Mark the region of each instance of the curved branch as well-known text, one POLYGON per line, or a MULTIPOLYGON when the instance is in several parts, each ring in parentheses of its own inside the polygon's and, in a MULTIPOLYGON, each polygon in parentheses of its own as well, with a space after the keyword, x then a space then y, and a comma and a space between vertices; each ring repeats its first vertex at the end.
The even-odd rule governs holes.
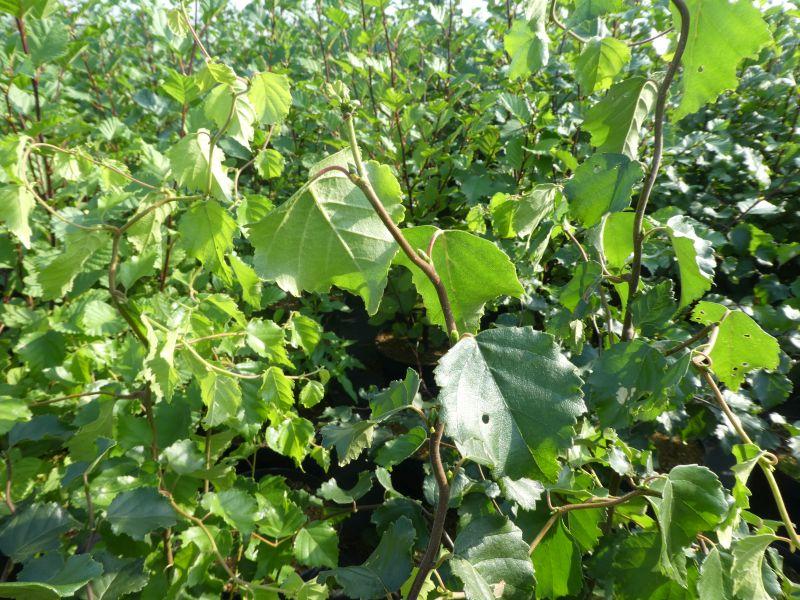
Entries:
POLYGON ((637 202, 633 232, 633 256, 628 294, 628 299, 625 312, 622 336, 622 341, 631 341, 635 335, 635 331, 632 318, 632 304, 640 282, 642 265, 642 250, 644 241, 643 230, 644 217, 648 202, 656 181, 662 158, 663 150, 663 133, 666 104, 670 86, 679 67, 688 39, 690 16, 685 0, 672 0, 680 15, 681 23, 679 39, 671 62, 658 90, 654 122, 654 151, 648 175, 637 202))
POLYGON ((643 40, 628 42, 628 47, 635 47, 646 44, 655 40, 673 31, 674 27, 671 26, 665 30, 643 40))
POLYGON ((556 13, 556 4, 557 0, 552 0, 550 8, 550 18, 553 23, 558 27, 564 31, 579 42, 584 44, 589 40, 581 36, 567 27, 564 23, 560 21, 556 13))

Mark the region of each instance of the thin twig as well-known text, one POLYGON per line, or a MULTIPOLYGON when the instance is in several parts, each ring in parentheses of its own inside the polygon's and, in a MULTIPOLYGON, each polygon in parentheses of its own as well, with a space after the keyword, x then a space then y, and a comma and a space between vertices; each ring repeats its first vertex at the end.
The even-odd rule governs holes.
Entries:
POLYGON ((689 12, 684 0, 671 0, 680 14, 681 24, 680 34, 674 54, 666 73, 658 89, 654 121, 654 151, 648 175, 637 202, 632 236, 633 240, 633 253, 627 303, 625 311, 622 335, 623 342, 634 339, 635 331, 632 315, 632 309, 641 276, 642 262, 642 253, 644 241, 643 230, 645 212, 658 175, 663 153, 663 131, 667 100, 670 86, 679 67, 688 40, 690 17, 689 12))

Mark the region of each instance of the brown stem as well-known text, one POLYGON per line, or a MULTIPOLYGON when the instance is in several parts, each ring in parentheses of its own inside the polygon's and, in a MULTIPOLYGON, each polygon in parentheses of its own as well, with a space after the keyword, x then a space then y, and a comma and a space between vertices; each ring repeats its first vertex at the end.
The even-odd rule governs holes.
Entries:
POLYGON ((13 501, 11 493, 13 470, 12 462, 10 456, 6 453, 5 460, 6 472, 5 495, 5 502, 7 506, 12 514, 16 512, 16 507, 13 501))
POLYGON ((663 356, 669 356, 674 354, 700 340, 706 337, 719 323, 712 323, 703 327, 703 328, 686 340, 665 351, 663 356))
POLYGON ((649 172, 637 202, 633 231, 633 255, 629 285, 627 306, 625 312, 622 336, 623 341, 630 341, 635 337, 635 331, 632 315, 632 307, 639 284, 642 266, 642 252, 644 240, 643 231, 644 217, 648 202, 656 181, 662 158, 663 150, 663 132, 666 104, 670 86, 679 67, 688 39, 690 17, 689 12, 684 0, 671 0, 680 14, 681 24, 680 34, 674 54, 667 71, 658 89, 654 121, 654 150, 649 172))
POLYGON ((407 600, 416 600, 427 577, 434 564, 438 554, 446 518, 450 494, 449 482, 441 459, 440 446, 444 431, 444 424, 439 421, 434 434, 430 439, 429 446, 431 463, 438 490, 438 500, 433 522, 430 533, 430 540, 425 552, 419 564, 418 571, 410 589, 407 600))

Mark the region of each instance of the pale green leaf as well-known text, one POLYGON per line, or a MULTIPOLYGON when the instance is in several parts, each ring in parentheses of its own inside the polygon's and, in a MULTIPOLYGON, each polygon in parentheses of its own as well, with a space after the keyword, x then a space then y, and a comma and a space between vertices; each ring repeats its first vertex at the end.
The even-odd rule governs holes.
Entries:
POLYGON ((333 568, 337 567, 339 559, 338 536, 334 528, 329 523, 318 521, 305 526, 296 534, 293 546, 293 554, 300 564, 310 567, 328 567, 333 568))
POLYGON ((236 91, 227 85, 218 85, 209 93, 204 102, 204 111, 206 116, 211 119, 224 134, 234 139, 248 149, 254 134, 254 125, 256 118, 255 110, 247 96, 236 91))
POLYGON ((573 539, 561 518, 555 524, 537 546, 531 556, 536 576, 536 598, 558 598, 577 595, 583 587, 583 578, 581 564, 581 552, 577 542, 573 539))
POLYGON ((283 122, 288 114, 292 103, 289 81, 285 75, 268 72, 262 72, 253 76, 248 94, 249 99, 253 106, 259 123, 263 125, 273 125, 283 122))
POLYGON ((269 427, 266 431, 266 437, 267 443, 271 449, 294 460, 298 468, 311 449, 311 443, 314 437, 315 431, 313 424, 306 419, 294 416, 285 419, 276 426, 269 427))
POLYGON ((200 129, 196 133, 186 136, 168 150, 166 154, 169 160, 176 182, 190 191, 211 194, 219 200, 231 200, 233 183, 227 174, 227 169, 223 164, 225 157, 221 149, 215 145, 212 153, 211 144, 211 135, 206 129, 200 129))
POLYGON ((284 168, 284 157, 276 150, 270 148, 260 151, 255 160, 254 165, 258 173, 265 179, 270 179, 279 177, 282 173, 284 168))
POLYGON ((0 186, 0 218, 6 226, 19 240, 25 248, 29 248, 32 233, 29 223, 29 216, 35 205, 35 199, 32 193, 24 186, 20 184, 0 186))
POLYGON ((242 394, 238 382, 235 378, 219 374, 214 371, 210 371, 200 379, 201 398, 207 409, 204 422, 209 427, 214 427, 236 417, 241 402, 242 394))

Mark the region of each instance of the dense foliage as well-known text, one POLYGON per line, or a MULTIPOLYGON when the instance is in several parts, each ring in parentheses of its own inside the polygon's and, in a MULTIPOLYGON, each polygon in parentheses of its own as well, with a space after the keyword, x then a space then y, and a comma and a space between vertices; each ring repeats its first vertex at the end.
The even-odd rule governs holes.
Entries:
POLYGON ((754 6, 750 0, 563 0, 490 1, 476 13, 451 0, 255 0, 243 8, 212 0, 166 6, 156 2, 0 0, 4 42, 0 54, 0 267, 2 271, 0 419, 2 473, 0 598, 206 598, 686 598, 743 600, 800 597, 797 557, 800 496, 800 410, 790 402, 800 353, 799 198, 800 11, 788 2, 754 6))

